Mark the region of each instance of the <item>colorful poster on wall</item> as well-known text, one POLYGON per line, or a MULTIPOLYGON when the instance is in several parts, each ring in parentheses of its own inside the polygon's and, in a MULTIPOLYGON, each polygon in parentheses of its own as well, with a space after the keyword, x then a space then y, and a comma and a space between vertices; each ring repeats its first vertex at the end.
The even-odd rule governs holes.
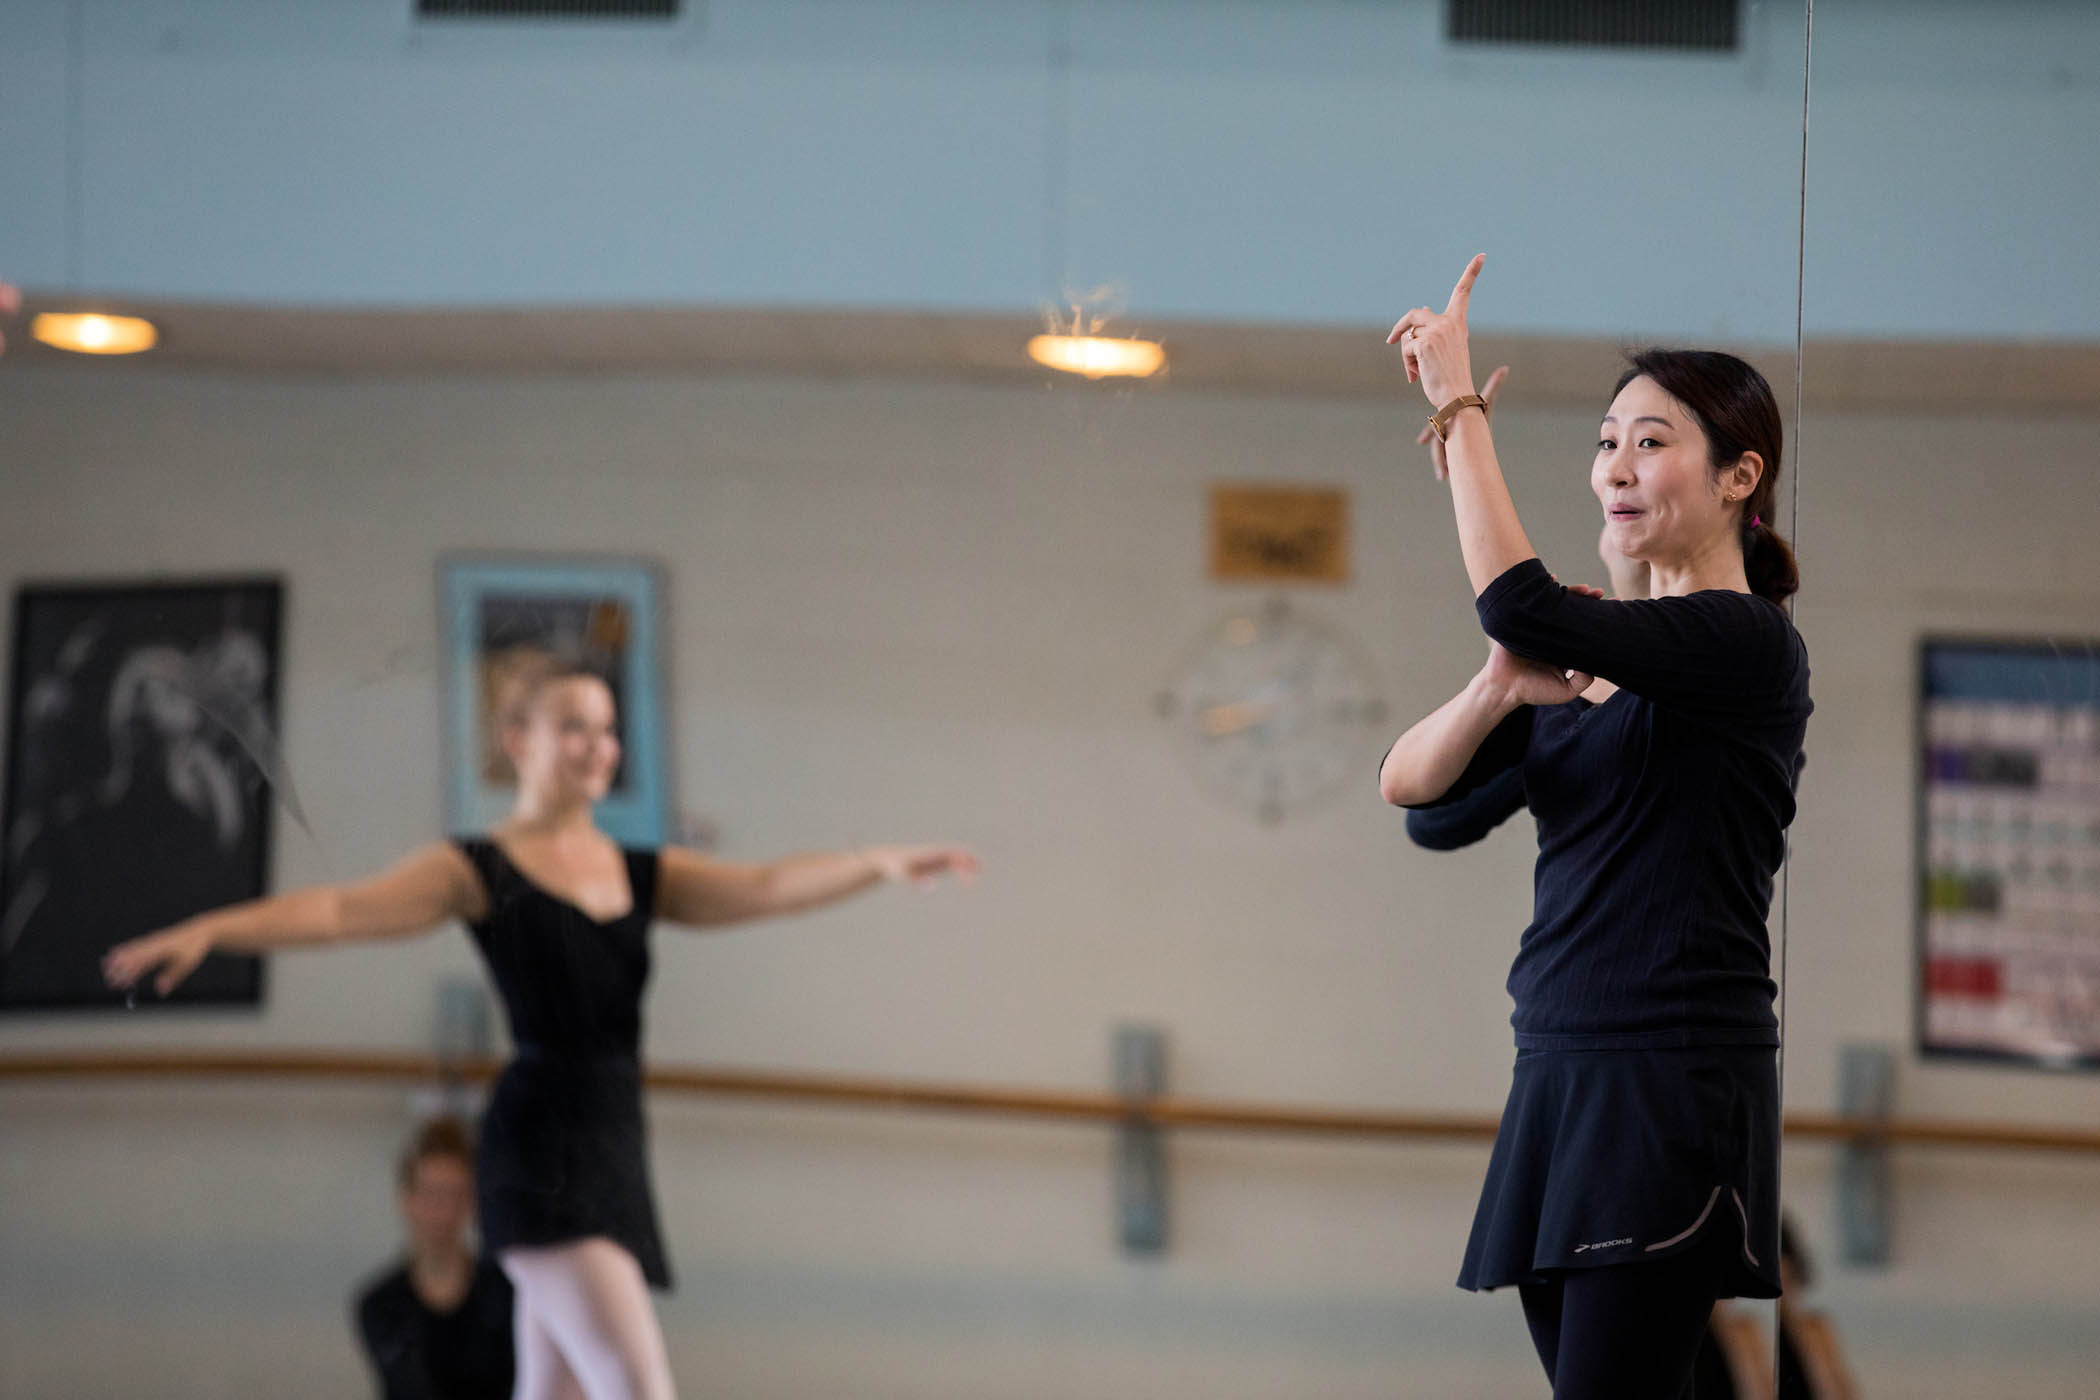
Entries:
POLYGON ((653 847, 666 841, 670 800, 659 697, 661 603, 658 571, 647 561, 523 557, 449 558, 442 566, 441 592, 448 666, 448 815, 453 831, 484 832, 507 816, 515 797, 515 780, 499 736, 498 709, 521 671, 551 661, 584 667, 607 682, 617 707, 622 759, 612 789, 595 811, 600 827, 621 844, 653 847))
POLYGON ((1919 1044, 1928 1053, 2010 1060, 2054 1067, 2100 1067, 2100 644, 1926 639, 1921 654, 1921 767, 1919 829, 1919 1044))

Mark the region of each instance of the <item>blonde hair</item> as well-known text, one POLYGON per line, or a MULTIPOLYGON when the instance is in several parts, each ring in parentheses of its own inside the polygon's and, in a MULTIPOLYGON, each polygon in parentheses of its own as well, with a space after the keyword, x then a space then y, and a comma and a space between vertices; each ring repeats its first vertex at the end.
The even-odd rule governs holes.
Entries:
POLYGON ((534 648, 519 648, 489 658, 493 684, 492 715, 499 726, 505 728, 522 725, 529 721, 533 707, 549 688, 562 681, 578 678, 604 679, 597 670, 579 661, 534 648))

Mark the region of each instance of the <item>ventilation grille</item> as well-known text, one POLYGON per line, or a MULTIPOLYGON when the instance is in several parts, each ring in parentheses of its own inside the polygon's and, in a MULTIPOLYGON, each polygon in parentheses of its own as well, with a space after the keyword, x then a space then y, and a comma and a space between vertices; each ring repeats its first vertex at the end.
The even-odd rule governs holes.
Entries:
POLYGON ((1726 53, 1739 49, 1739 0, 1448 0, 1446 33, 1453 42, 1537 44, 1673 52, 1726 53))
POLYGON ((682 0, 416 0, 417 19, 456 20, 511 19, 626 20, 673 20, 680 16, 682 0))

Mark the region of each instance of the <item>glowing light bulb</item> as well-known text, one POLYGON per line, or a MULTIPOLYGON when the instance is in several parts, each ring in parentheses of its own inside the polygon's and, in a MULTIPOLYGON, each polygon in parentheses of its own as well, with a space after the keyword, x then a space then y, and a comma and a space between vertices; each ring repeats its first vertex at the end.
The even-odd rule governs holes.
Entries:
POLYGON ((157 331, 151 322, 139 318, 91 313, 39 313, 31 322, 31 334, 36 340, 59 349, 85 354, 134 354, 150 349, 157 343, 157 331))
POLYGON ((1046 335, 1034 336, 1028 343, 1028 354, 1036 361, 1052 368, 1094 379, 1112 376, 1145 377, 1154 373, 1164 364, 1165 352, 1159 343, 1135 339, 1072 335, 1046 335))

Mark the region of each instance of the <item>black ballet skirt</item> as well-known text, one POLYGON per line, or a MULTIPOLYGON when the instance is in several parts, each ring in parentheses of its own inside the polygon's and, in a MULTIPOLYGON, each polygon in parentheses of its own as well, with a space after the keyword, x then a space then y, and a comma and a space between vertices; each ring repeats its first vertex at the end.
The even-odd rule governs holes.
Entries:
POLYGON ((1775 1051, 1771 1046, 1709 1046, 1665 1049, 1520 1050, 1458 1282, 1471 1290, 1547 1282, 1547 1272, 1657 1260, 1687 1251, 1718 1234, 1731 1245, 1732 1273, 1719 1297, 1777 1298, 1779 1099, 1775 1051))
POLYGON ((641 994, 650 970, 648 932, 655 900, 658 860, 655 850, 623 851, 634 905, 620 918, 603 923, 527 879, 492 841, 457 839, 485 886, 489 912, 469 928, 503 1002, 516 1052, 494 1086, 478 1135, 477 1186, 482 1243, 491 1254, 513 1246, 548 1246, 601 1235, 629 1250, 653 1288, 671 1288, 648 1176, 639 1055, 641 994))

